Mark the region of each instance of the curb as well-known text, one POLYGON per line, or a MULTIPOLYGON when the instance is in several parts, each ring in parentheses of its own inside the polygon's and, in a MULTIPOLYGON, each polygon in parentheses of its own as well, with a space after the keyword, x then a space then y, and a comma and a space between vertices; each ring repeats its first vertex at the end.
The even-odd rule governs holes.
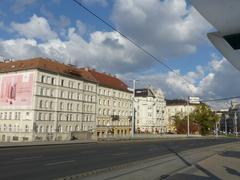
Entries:
POLYGON ((87 142, 88 141, 84 142, 77 142, 61 143, 61 142, 54 144, 56 143, 42 144, 21 144, 23 145, 19 144, 18 145, 16 144, 17 145, 11 144, 13 145, 0 146, 0 149, 15 148, 23 147, 27 147, 42 146, 58 146, 78 144, 90 144, 99 143, 96 141, 91 141, 87 142))

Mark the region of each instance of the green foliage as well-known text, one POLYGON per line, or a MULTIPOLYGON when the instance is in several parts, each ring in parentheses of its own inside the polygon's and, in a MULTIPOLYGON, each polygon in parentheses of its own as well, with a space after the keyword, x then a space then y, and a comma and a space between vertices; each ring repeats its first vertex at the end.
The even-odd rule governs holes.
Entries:
POLYGON ((201 135, 205 135, 210 134, 210 132, 214 129, 215 123, 219 121, 219 116, 212 111, 206 104, 200 104, 190 115, 191 119, 192 119, 198 124, 200 128, 199 130, 201 135))
MULTIPOLYGON (((181 114, 177 114, 174 118, 175 122, 175 126, 176 128, 177 134, 186 134, 187 132, 187 116, 181 116, 181 114)), ((190 118, 189 121, 189 129, 191 134, 194 134, 198 132, 199 128, 198 124, 197 123, 193 121, 194 120, 190 118)))
MULTIPOLYGON (((196 108, 189 116, 189 126, 190 132, 191 134, 200 133, 201 135, 205 135, 210 134, 213 129, 214 129, 215 125, 216 122, 219 121, 219 116, 214 113, 206 104, 201 104, 196 107, 196 108)), ((175 125, 177 133, 180 134, 186 134, 187 132, 187 116, 183 116, 182 114, 178 114, 174 116, 175 125)))

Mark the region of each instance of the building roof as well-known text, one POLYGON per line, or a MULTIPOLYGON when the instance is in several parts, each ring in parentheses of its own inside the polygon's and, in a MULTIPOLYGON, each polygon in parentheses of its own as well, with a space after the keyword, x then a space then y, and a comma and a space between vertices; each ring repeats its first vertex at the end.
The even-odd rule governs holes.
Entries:
POLYGON ((61 74, 75 77, 97 83, 95 79, 90 73, 82 71, 79 69, 73 66, 64 64, 54 60, 42 58, 33 58, 31 59, 24 60, 8 61, 3 62, 5 63, 0 63, 0 73, 12 72, 19 71, 27 70, 32 69, 37 69, 47 71, 54 73, 58 73, 61 74))
POLYGON ((166 105, 168 106, 181 105, 186 105, 187 103, 187 101, 182 99, 174 99, 172 100, 166 99, 166 105))
POLYGON ((80 69, 83 71, 91 73, 91 74, 96 80, 99 84, 99 85, 114 89, 121 90, 121 91, 130 92, 128 89, 128 86, 122 81, 116 77, 112 75, 104 73, 98 72, 96 70, 87 68, 83 68, 85 69, 80 69))
POLYGON ((61 74, 75 77, 79 78, 96 83, 100 85, 115 89, 117 89, 123 91, 130 92, 127 85, 119 79, 118 78, 108 74, 98 72, 95 70, 87 68, 78 68, 74 66, 70 65, 67 65, 54 60, 38 57, 40 58, 34 58, 25 60, 7 61, 0 63, 0 73, 2 73, 20 71, 32 69, 37 69, 61 74))
POLYGON ((155 98, 155 96, 151 89, 147 88, 143 89, 136 89, 135 92, 135 97, 151 97, 155 98))

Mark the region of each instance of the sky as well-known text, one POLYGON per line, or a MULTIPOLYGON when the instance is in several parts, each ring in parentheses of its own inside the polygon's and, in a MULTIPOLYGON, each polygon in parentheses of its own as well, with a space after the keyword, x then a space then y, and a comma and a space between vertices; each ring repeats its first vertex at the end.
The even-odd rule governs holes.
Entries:
POLYGON ((141 88, 151 86, 161 89, 167 98, 186 98, 189 96, 198 96, 202 99, 218 98, 234 96, 240 95, 240 72, 229 63, 208 40, 206 34, 216 30, 191 6, 190 1, 180 0, 78 0, 98 15, 149 52, 172 68, 174 72, 168 70, 133 45, 79 6, 73 0, 0 0, 0 56, 5 58, 20 59, 25 59, 35 57, 46 57, 60 61, 69 64, 73 64, 80 67, 89 67, 97 69, 98 71, 111 73, 116 75, 131 86, 132 80, 137 79, 136 87, 141 88), (176 74, 179 74, 190 82, 189 84, 176 74))

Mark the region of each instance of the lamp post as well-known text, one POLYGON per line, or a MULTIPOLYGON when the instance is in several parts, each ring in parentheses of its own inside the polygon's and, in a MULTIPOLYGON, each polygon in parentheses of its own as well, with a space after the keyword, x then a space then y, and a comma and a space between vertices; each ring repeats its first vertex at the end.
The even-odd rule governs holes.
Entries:
POLYGON ((191 135, 190 134, 189 121, 189 111, 188 113, 189 107, 189 99, 187 99, 187 136, 191 135))
POLYGON ((224 121, 225 125, 225 135, 227 135, 227 114, 224 114, 224 119, 225 123, 224 121))
POLYGON ((134 133, 135 129, 134 130, 135 124, 135 109, 134 104, 135 92, 136 80, 133 80, 133 99, 132 103, 133 101, 132 106, 133 106, 132 109, 132 129, 131 133, 132 139, 134 137, 134 133))
POLYGON ((234 128, 235 126, 234 130, 235 128, 235 132, 236 138, 238 136, 238 132, 237 123, 237 112, 235 110, 234 115, 234 128))

